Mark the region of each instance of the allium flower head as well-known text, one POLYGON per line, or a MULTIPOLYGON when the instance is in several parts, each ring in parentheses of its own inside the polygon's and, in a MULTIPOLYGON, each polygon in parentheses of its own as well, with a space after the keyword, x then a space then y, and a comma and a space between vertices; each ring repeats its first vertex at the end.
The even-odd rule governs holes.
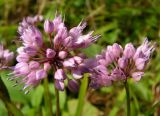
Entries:
MULTIPOLYGON (((78 26, 74 27, 69 30, 67 28, 65 25, 61 15, 58 16, 57 16, 52 20, 48 20, 48 19, 44 21, 44 26, 45 38, 47 34, 48 42, 48 44, 46 41, 44 37, 42 32, 40 31, 36 25, 40 20, 38 20, 40 17, 36 20, 32 20, 35 18, 25 18, 20 25, 18 31, 20 35, 20 39, 22 40, 22 46, 17 49, 18 56, 16 57, 18 63, 16 65, 12 74, 15 75, 10 79, 15 79, 20 77, 17 82, 19 83, 23 83, 25 84, 23 89, 27 91, 31 88, 35 86, 43 79, 47 77, 49 72, 52 72, 54 76, 53 80, 54 78, 55 87, 60 90, 64 90, 64 81, 68 79, 67 74, 66 76, 65 71, 72 72, 75 79, 79 79, 82 78, 83 73, 85 73, 87 69, 86 69, 84 64, 85 60, 85 59, 77 55, 74 56, 71 52, 73 53, 75 49, 80 48, 85 48, 87 47, 97 40, 99 37, 98 35, 94 36, 92 35, 94 31, 92 31, 85 35, 82 34, 83 29, 86 27, 86 23, 81 22, 78 26)), ((70 87, 68 88, 72 88, 72 90, 76 89, 77 87, 74 81, 72 82, 73 81, 69 82, 70 87)))
POLYGON ((132 43, 128 43, 124 48, 124 49, 119 45, 116 43, 111 46, 109 46, 103 51, 101 55, 97 55, 95 62, 97 62, 96 66, 92 68, 91 75, 91 81, 90 85, 95 88, 97 88, 103 86, 108 86, 112 84, 112 82, 117 81, 124 80, 124 81, 131 77, 132 78, 136 81, 139 81, 144 74, 144 70, 146 66, 150 59, 150 57, 155 48, 155 44, 153 45, 147 40, 149 39, 145 39, 145 41, 136 49, 133 45, 132 43))

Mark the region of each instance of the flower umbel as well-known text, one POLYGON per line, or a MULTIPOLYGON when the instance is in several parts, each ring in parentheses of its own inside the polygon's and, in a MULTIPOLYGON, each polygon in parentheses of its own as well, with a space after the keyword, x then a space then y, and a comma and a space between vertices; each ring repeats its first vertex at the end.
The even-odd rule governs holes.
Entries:
POLYGON ((49 43, 45 42, 43 34, 40 31, 36 25, 40 20, 41 22, 42 17, 36 18, 29 18, 24 19, 22 23, 21 22, 18 31, 23 45, 17 49, 18 54, 17 59, 16 57, 17 61, 18 62, 14 68, 13 75, 10 79, 16 79, 18 84, 19 83, 25 84, 23 89, 27 92, 33 87, 37 85, 41 80, 47 77, 49 72, 55 73, 54 74, 54 79, 55 87, 60 90, 64 90, 64 81, 68 79, 70 87, 72 91, 77 89, 78 84, 74 81, 70 81, 70 80, 65 73, 67 71, 71 72, 78 71, 78 78, 76 74, 75 79, 79 79, 83 76, 81 76, 85 71, 82 61, 84 61, 84 58, 80 57, 76 54, 75 55, 71 54, 71 50, 73 54, 75 49, 80 48, 85 48, 92 44, 94 42, 99 38, 99 35, 93 36, 92 33, 94 32, 89 32, 88 34, 84 35, 82 33, 83 29, 86 27, 86 23, 81 23, 76 27, 71 28, 73 29, 68 30, 64 23, 64 22, 61 15, 54 17, 54 20, 48 20, 48 19, 44 21, 44 31, 47 36, 49 43), (66 65, 70 65, 71 66, 66 66, 66 65), (66 63, 69 62, 68 64, 66 63))
POLYGON ((151 54, 152 54, 155 49, 155 44, 151 45, 151 43, 147 40, 149 39, 145 39, 145 40, 137 49, 132 45, 134 44, 130 43, 126 44, 125 48, 123 49, 119 44, 115 43, 111 46, 109 46, 103 51, 101 55, 97 55, 96 59, 94 60, 98 63, 97 64, 96 66, 92 68, 91 73, 91 84, 90 82, 91 87, 96 88, 98 88, 102 86, 108 86, 112 84, 112 82, 117 81, 124 80, 124 81, 131 77, 136 81, 139 81, 144 74, 144 70, 146 66, 150 59, 151 54))

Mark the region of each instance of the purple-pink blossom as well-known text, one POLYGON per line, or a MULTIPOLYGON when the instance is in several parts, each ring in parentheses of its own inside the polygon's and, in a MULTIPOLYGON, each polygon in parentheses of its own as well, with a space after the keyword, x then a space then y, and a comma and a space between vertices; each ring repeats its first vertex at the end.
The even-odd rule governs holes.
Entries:
POLYGON ((67 80, 69 81, 69 89, 70 87, 73 92, 73 90, 77 91, 76 89, 78 88, 75 82, 70 82, 69 79, 66 74, 66 71, 72 73, 74 78, 72 79, 80 79, 86 71, 87 69, 85 66, 85 59, 81 57, 76 54, 73 55, 74 50, 77 49, 81 48, 85 48, 89 46, 99 38, 99 35, 97 35, 93 36, 93 31, 90 32, 84 35, 82 32, 85 27, 86 27, 86 23, 80 22, 80 24, 79 25, 68 30, 68 28, 66 27, 61 15, 57 15, 52 21, 48 19, 44 21, 44 25, 45 39, 43 34, 40 30, 36 25, 41 22, 43 18, 40 16, 24 18, 22 22, 20 24, 18 31, 20 35, 20 39, 22 42, 22 46, 16 49, 18 54, 16 58, 17 62, 17 63, 12 74, 13 76, 9 79, 15 79, 19 78, 17 82, 20 83, 24 83, 24 87, 23 90, 27 91, 31 88, 35 86, 40 83, 43 79, 48 77, 49 73, 53 73, 51 74, 54 75, 53 81, 54 80, 55 87, 60 90, 64 90, 64 85, 65 87, 64 81, 67 80))
POLYGON ((129 43, 125 45, 124 49, 123 50, 122 46, 116 43, 115 42, 112 46, 110 45, 104 50, 103 50, 102 54, 98 55, 97 56, 94 62, 98 63, 91 69, 90 68, 91 74, 90 72, 91 81, 90 86, 94 88, 98 88, 102 86, 109 86, 115 81, 121 81, 121 80, 125 81, 129 78, 131 78, 136 81, 139 81, 144 74, 144 71, 148 62, 149 62, 151 54, 152 54, 155 49, 155 44, 151 44, 148 40, 149 39, 145 39, 145 41, 137 48, 134 47, 132 43, 129 43))

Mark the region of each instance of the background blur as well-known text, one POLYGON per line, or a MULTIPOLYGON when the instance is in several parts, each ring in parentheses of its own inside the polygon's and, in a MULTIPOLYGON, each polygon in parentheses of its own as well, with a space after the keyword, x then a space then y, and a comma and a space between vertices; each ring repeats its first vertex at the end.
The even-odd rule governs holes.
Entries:
MULTIPOLYGON (((0 42, 8 48, 13 51, 15 51, 17 46, 14 41, 18 39, 17 28, 20 21, 22 21, 23 17, 29 16, 33 16, 39 14, 43 15, 46 18, 51 18, 51 19, 55 16, 55 12, 57 11, 65 16, 65 23, 70 27, 76 26, 83 19, 87 21, 88 25, 86 31, 91 30, 95 30, 95 33, 101 34, 102 36, 97 43, 93 45, 89 48, 83 51, 90 57, 94 56, 96 53, 100 53, 101 49, 107 45, 112 44, 115 42, 124 45, 128 42, 132 42, 136 46, 140 45, 144 39, 144 37, 148 37, 150 41, 155 41, 159 44, 160 36, 160 0, 90 0, 21 0, 0 0, 0 42)), ((144 77, 142 78, 140 82, 136 83, 131 80, 129 81, 130 85, 131 97, 131 108, 132 116, 149 116, 158 115, 158 110, 160 114, 160 55, 159 56, 160 50, 158 45, 156 51, 153 55, 152 60, 149 64, 144 77)), ((125 90, 121 84, 116 84, 111 87, 103 88, 99 90, 93 91, 89 91, 87 94, 86 100, 82 116, 124 116, 126 112, 125 102, 126 104, 125 90)), ((12 87, 13 82, 7 81, 7 76, 5 75, 9 72, 1 72, 1 76, 7 87, 12 100, 23 113, 27 116, 40 116, 42 115, 47 116, 44 103, 44 99, 45 93, 43 83, 39 86, 26 95, 21 91, 20 92, 20 87, 12 87)), ((76 108, 77 100, 78 95, 70 92, 66 89, 65 91, 60 93, 60 105, 63 116, 73 116, 76 108)), ((54 89, 52 81, 49 85, 52 101, 53 108, 52 109, 55 113, 55 94, 54 89)), ((2 101, 0 101, 0 116, 8 116, 7 111, 2 101)))

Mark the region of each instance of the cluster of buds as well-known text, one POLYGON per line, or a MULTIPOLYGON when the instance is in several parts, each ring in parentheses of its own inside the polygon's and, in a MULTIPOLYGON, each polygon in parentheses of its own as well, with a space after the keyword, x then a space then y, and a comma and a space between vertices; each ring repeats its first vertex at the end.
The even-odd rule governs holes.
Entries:
POLYGON ((4 49, 4 48, 1 44, 0 47, 0 70, 4 69, 9 68, 8 65, 10 64, 14 57, 14 53, 9 51, 8 49, 4 49))
POLYGON ((119 80, 125 81, 129 78, 131 77, 132 78, 136 81, 139 81, 144 74, 144 70, 146 66, 149 61, 151 55, 155 48, 155 45, 151 45, 151 44, 146 38, 145 40, 137 49, 132 45, 134 44, 130 43, 126 44, 125 48, 123 49, 119 44, 115 43, 111 46, 107 46, 106 50, 103 51, 101 55, 97 55, 96 60, 95 58, 96 66, 92 68, 91 73, 91 81, 90 86, 94 88, 98 88, 102 86, 109 86, 115 81, 121 81, 119 80))
POLYGON ((42 38, 47 37, 42 35, 42 34, 35 24, 36 21, 36 23, 40 21, 41 21, 42 17, 36 18, 29 18, 23 20, 18 29, 23 46, 22 46, 17 49, 18 55, 16 58, 17 62, 18 62, 14 68, 14 70, 12 74, 13 76, 9 79, 16 79, 18 84, 20 83, 25 84, 23 88, 24 91, 28 92, 31 88, 35 86, 43 79, 47 77, 49 72, 53 73, 54 77, 53 76, 55 86, 57 89, 63 91, 64 89, 64 81, 68 79, 68 86, 72 91, 77 89, 78 87, 77 83, 78 84, 75 80, 71 79, 68 78, 65 72, 68 71, 72 72, 73 74, 74 79, 78 79, 82 78, 83 73, 87 70, 84 65, 85 59, 77 55, 73 55, 74 50, 78 48, 85 48, 89 46, 99 38, 99 35, 94 36, 92 35, 93 31, 92 31, 85 35, 82 34, 83 29, 86 27, 86 23, 81 22, 78 26, 74 27, 69 30, 67 29, 61 16, 61 15, 55 17, 52 21, 48 19, 44 21, 44 29, 45 35, 47 35, 49 39, 49 43, 48 43, 42 38))
POLYGON ((20 26, 18 28, 18 32, 19 34, 23 34, 23 32, 27 29, 30 24, 31 26, 37 24, 39 22, 43 21, 43 16, 39 15, 37 15, 33 17, 29 16, 23 19, 21 23, 19 24, 20 26))

